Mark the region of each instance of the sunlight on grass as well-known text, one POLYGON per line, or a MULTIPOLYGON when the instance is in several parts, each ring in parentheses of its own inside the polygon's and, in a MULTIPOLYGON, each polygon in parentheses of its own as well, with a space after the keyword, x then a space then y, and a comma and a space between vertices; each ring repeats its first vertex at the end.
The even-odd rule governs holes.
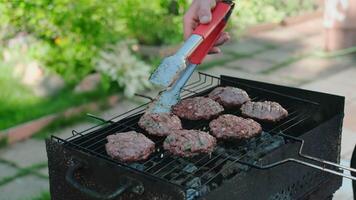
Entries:
POLYGON ((81 94, 73 94, 70 89, 64 89, 57 95, 50 97, 38 97, 33 94, 30 89, 21 84, 17 79, 12 76, 11 68, 0 63, 0 130, 8 128, 27 121, 41 117, 45 115, 62 111, 67 108, 78 105, 90 102, 107 97, 109 94, 108 90, 99 89, 93 92, 81 94))

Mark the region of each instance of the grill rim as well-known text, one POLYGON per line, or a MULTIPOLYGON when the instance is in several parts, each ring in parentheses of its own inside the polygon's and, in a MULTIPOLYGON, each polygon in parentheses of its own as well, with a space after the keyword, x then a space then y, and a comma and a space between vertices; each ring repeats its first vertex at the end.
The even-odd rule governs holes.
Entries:
MULTIPOLYGON (((80 152, 85 153, 93 154, 96 156, 102 158, 107 161, 115 163, 115 164, 130 170, 133 170, 141 174, 145 174, 149 176, 151 178, 158 179, 158 180, 166 182, 166 183, 175 185, 177 187, 182 187, 181 185, 172 183, 163 178, 159 178, 155 176, 154 177, 151 173, 147 173, 136 169, 121 163, 114 160, 108 159, 104 157, 106 156, 102 156, 98 153, 91 151, 92 152, 88 152, 88 150, 80 146, 73 143, 72 140, 68 141, 67 139, 63 139, 59 137, 53 136, 52 135, 51 139, 56 139, 56 140, 61 142, 61 143, 65 144, 70 147, 70 145, 77 146, 77 148, 83 150, 80 152)), ((80 137, 84 135, 82 133, 88 130, 88 129, 80 132, 74 132, 79 134, 76 135, 80 137)), ((145 104, 144 104, 133 109, 134 110, 141 108, 148 104, 149 103, 145 104)), ((100 126, 98 130, 94 130, 96 131, 100 131, 102 128, 106 128, 107 127, 102 127, 99 125, 100 126)), ((269 84, 275 86, 282 87, 279 85, 269 84)), ((105 125, 109 123, 103 123, 100 125, 105 125)), ((133 110, 131 110, 124 113, 129 113, 133 110)), ((340 97, 342 96, 332 95, 336 97, 340 97)), ((90 134, 93 132, 89 132, 85 134, 90 134)), ((129 116, 132 116, 136 114, 136 113, 133 114, 129 116)), ((72 149, 76 150, 78 149, 74 148, 72 149)), ((90 127, 89 130, 92 128, 94 127, 90 127)), ((329 96, 330 96, 330 94, 326 94, 329 96)), ((227 77, 230 78, 234 78, 232 77, 227 77)), ((246 81, 250 81, 252 80, 248 80, 246 81)), ((255 81, 253 82, 257 82, 259 81, 255 81)), ((259 82, 262 83, 264 82, 259 82)), ((124 119, 127 117, 123 118, 124 119)))

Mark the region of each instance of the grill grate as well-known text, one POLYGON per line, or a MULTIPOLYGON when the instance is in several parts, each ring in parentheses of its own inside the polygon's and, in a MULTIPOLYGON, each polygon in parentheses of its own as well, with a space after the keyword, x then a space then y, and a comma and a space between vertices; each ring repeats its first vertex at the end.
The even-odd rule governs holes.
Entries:
MULTIPOLYGON (((254 101, 273 100, 278 101, 282 106, 288 110, 289 116, 280 122, 275 124, 261 123, 263 128, 263 132, 260 137, 254 138, 247 141, 231 142, 223 142, 219 141, 216 150, 210 155, 202 155, 191 158, 181 158, 173 156, 163 150, 162 145, 164 138, 161 138, 148 135, 156 144, 156 151, 148 160, 130 164, 129 166, 143 172, 176 184, 186 187, 188 199, 200 196, 212 190, 237 173, 243 173, 250 168, 239 163, 239 161, 249 161, 255 163, 266 154, 280 146, 286 143, 283 138, 275 133, 282 132, 286 133, 297 126, 300 126, 303 122, 310 121, 312 114, 318 107, 317 103, 308 101, 284 94, 235 82, 228 82, 227 85, 239 87, 247 91, 247 92, 254 101)), ((119 164, 123 164, 113 160, 106 154, 104 146, 106 142, 106 136, 118 132, 123 132, 133 130, 145 133, 142 129, 138 127, 137 123, 148 104, 145 104, 134 109, 112 118, 102 124, 81 132, 73 131, 73 135, 64 141, 67 144, 119 164)), ((193 96, 202 96, 206 95, 217 86, 221 85, 221 81, 219 78, 199 72, 197 80, 192 82, 186 86, 182 93, 182 97, 193 96)), ((182 121, 186 129, 197 129, 205 131, 209 131, 208 122, 204 121, 191 122, 189 121, 182 121)), ((225 113, 240 115, 240 110, 229 110, 225 113)))

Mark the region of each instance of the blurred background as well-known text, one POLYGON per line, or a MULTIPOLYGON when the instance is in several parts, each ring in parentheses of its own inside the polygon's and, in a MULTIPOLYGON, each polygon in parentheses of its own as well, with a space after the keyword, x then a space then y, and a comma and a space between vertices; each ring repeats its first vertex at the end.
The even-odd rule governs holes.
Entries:
MULTIPOLYGON (((134 93, 144 93, 153 96, 157 94, 148 81, 148 78, 153 69, 158 65, 162 57, 169 55, 176 50, 183 41, 182 32, 182 18, 192 0, 110 0, 106 1, 98 0, 0 0, 0 7, 0 199, 29 200, 50 199, 48 189, 48 175, 44 139, 53 134, 63 137, 69 136, 72 130, 82 130, 98 122, 85 116, 86 113, 92 113, 103 118, 107 118, 148 101, 138 97, 134 93)), ((224 74, 337 94, 346 96, 346 105, 342 149, 342 162, 348 166, 353 147, 356 143, 356 84, 353 78, 356 74, 356 20, 356 8, 355 1, 349 0, 242 0, 237 2, 236 8, 229 23, 228 30, 232 36, 232 40, 222 48, 223 54, 209 56, 199 70, 215 75, 224 74)), ((335 199, 352 199, 351 183, 346 181, 343 188, 335 195, 335 199)))

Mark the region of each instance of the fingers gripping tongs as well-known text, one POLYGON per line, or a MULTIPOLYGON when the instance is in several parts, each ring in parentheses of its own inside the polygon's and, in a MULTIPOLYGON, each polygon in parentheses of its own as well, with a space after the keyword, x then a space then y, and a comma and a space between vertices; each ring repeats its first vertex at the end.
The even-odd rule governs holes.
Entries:
POLYGON ((182 89, 193 73, 197 65, 199 65, 212 47, 224 29, 234 6, 234 3, 230 1, 222 1, 217 3, 216 7, 212 11, 212 21, 208 24, 201 24, 195 29, 193 33, 186 41, 183 45, 175 54, 164 59, 151 76, 150 81, 154 84, 165 88, 153 101, 148 108, 147 112, 152 113, 165 113, 171 111, 171 107, 180 101, 180 94, 182 89))

